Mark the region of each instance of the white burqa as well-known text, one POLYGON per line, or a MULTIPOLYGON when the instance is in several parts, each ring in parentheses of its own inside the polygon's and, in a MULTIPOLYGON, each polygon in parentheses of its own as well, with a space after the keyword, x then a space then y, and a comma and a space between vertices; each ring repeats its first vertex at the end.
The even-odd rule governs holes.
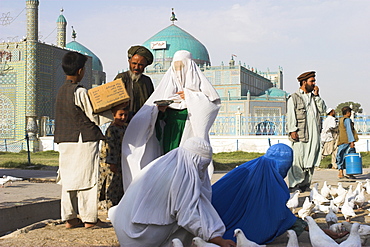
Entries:
POLYGON ((151 246, 171 246, 172 238, 179 238, 186 246, 190 246, 193 237, 198 236, 207 241, 215 237, 222 237, 225 230, 224 224, 211 203, 211 186, 207 168, 212 156, 212 150, 208 142, 198 137, 192 137, 185 142, 182 147, 177 148, 158 158, 142 169, 132 182, 118 205, 113 207, 109 210, 108 215, 112 223, 121 246, 133 246, 138 247, 151 246))
POLYGON ((162 154, 161 148, 159 142, 156 137, 155 126, 158 114, 158 108, 153 101, 171 99, 176 102, 169 106, 174 109, 188 109, 188 117, 181 140, 180 147, 189 138, 193 136, 197 136, 209 141, 209 131, 217 115, 221 102, 218 94, 199 68, 192 59, 190 52, 182 50, 176 52, 170 67, 153 93, 139 111, 135 115, 129 124, 123 139, 122 148, 122 168, 124 191, 128 188, 132 180, 142 168, 158 157, 162 154), (185 100, 181 99, 177 92, 184 91, 185 100))

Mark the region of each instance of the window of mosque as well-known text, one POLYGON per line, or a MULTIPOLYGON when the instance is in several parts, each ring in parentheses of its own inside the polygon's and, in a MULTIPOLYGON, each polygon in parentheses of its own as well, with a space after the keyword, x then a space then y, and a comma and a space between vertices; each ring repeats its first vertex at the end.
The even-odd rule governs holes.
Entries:
POLYGON ((255 115, 265 116, 272 115, 279 115, 280 117, 281 113, 281 108, 276 108, 260 107, 255 107, 254 110, 255 115))
POLYGON ((5 97, 4 95, 0 95, 0 138, 14 138, 15 118, 15 107, 12 103, 9 98, 5 97))
POLYGON ((220 79, 222 79, 221 76, 221 71, 215 71, 215 85, 220 85, 222 80, 220 79))

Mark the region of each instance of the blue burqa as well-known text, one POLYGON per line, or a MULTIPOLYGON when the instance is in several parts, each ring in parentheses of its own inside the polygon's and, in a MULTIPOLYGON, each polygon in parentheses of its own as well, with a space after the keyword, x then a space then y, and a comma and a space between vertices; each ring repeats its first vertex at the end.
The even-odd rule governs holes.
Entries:
POLYGON ((223 237, 226 239, 234 239, 234 230, 238 228, 242 229, 247 238, 259 244, 264 244, 270 242, 290 228, 291 228, 297 219, 291 211, 286 207, 286 203, 289 198, 289 191, 284 179, 293 162, 293 152, 291 148, 284 144, 277 144, 270 147, 267 151, 265 155, 250 161, 239 166, 228 173, 212 186, 212 203, 218 213, 226 226, 226 231, 223 237))

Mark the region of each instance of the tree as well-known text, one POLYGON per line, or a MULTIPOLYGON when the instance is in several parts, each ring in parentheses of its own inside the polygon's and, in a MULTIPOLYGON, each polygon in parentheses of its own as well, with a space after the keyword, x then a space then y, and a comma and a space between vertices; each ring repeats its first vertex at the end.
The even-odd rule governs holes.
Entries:
POLYGON ((335 110, 337 115, 342 115, 342 113, 341 109, 345 106, 350 106, 355 113, 362 113, 363 111, 362 107, 361 109, 361 104, 359 103, 355 103, 350 101, 348 102, 340 103, 336 108, 335 110))

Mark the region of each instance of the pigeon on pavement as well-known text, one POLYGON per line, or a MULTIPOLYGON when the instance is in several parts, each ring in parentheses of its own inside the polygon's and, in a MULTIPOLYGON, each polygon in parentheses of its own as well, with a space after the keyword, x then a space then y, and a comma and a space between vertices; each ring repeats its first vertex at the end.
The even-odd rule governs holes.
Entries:
POLYGON ((172 246, 175 247, 183 247, 183 244, 180 239, 176 238, 172 240, 172 246))
POLYGON ((297 190, 295 192, 291 194, 290 199, 288 200, 286 204, 288 208, 292 211, 293 215, 295 213, 295 209, 297 208, 299 204, 299 199, 298 201, 300 193, 300 192, 301 191, 297 190))
POLYGON ((220 246, 212 243, 210 243, 206 242, 206 241, 199 237, 194 237, 193 240, 193 245, 199 247, 215 247, 220 246))
POLYGON ((287 235, 289 239, 287 245, 287 247, 297 247, 299 246, 298 241, 298 239, 295 231, 290 229, 288 230, 287 231, 287 235))
POLYGON ((308 216, 305 217, 307 218, 305 218, 308 224, 309 230, 309 236, 312 247, 321 247, 325 246, 328 247, 335 246, 339 246, 338 243, 337 243, 320 228, 312 217, 308 216))
POLYGON ((234 236, 236 237, 236 241, 237 247, 250 247, 267 246, 265 245, 259 245, 256 243, 252 241, 247 239, 245 235, 241 229, 235 229, 234 232, 234 236))
POLYGON ((362 245, 360 236, 359 231, 360 224, 358 223, 354 223, 351 228, 350 234, 348 238, 339 245, 339 246, 344 247, 361 247, 362 245))

